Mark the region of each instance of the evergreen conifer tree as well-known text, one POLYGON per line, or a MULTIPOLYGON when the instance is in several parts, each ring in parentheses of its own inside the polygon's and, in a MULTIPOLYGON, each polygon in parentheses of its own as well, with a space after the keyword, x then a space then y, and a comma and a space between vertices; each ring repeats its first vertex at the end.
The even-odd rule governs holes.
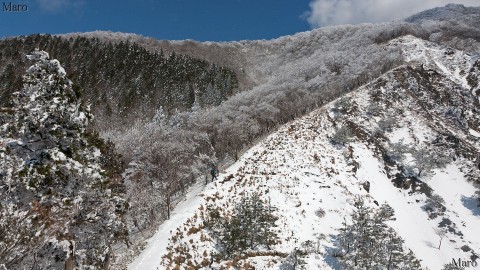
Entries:
POLYGON ((272 245, 276 244, 278 237, 274 229, 275 223, 278 218, 273 214, 275 210, 268 202, 263 201, 259 195, 255 193, 244 198, 235 205, 234 212, 232 216, 227 217, 223 211, 217 207, 212 205, 208 206, 206 218, 204 221, 205 227, 211 230, 213 235, 218 241, 224 257, 229 258, 248 250, 254 250, 258 248, 265 248, 269 249, 272 245))
POLYGON ((352 214, 352 224, 348 225, 345 221, 343 228, 341 228, 337 243, 340 249, 339 256, 342 264, 345 269, 421 269, 420 262, 415 257, 411 251, 406 252, 404 248, 404 241, 397 235, 395 231, 386 224, 387 221, 394 219, 394 210, 386 204, 381 205, 379 209, 373 210, 365 205, 362 199, 358 199, 355 203, 356 209, 352 214))
POLYGON ((121 214, 125 211, 126 203, 122 196, 122 191, 109 189, 113 184, 108 176, 109 172, 102 168, 102 161, 110 158, 102 155, 109 151, 106 143, 86 130, 90 114, 76 97, 72 89, 72 83, 66 76, 66 72, 57 60, 50 60, 47 52, 37 50, 27 57, 36 63, 28 69, 24 79, 24 87, 16 93, 13 100, 14 108, 10 114, 0 116, 6 123, 0 131, 0 186, 8 185, 7 189, 0 188, 1 204, 9 207, 0 207, 0 246, 9 248, 0 248, 0 261, 5 262, 7 267, 14 269, 22 268, 59 269, 64 267, 87 268, 99 268, 109 263, 107 259, 112 251, 111 246, 125 234, 121 214))

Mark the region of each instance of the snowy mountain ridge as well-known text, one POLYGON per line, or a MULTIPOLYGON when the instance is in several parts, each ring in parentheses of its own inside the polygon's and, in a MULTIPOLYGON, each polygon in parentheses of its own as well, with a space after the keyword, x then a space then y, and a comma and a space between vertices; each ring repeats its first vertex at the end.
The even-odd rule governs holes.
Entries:
POLYGON ((440 269, 451 261, 477 263, 480 248, 478 194, 480 162, 480 130, 478 78, 478 59, 462 52, 439 46, 411 36, 406 36, 391 41, 388 46, 399 46, 408 64, 395 69, 349 94, 307 115, 284 126, 248 151, 215 181, 207 185, 202 192, 198 185, 178 207, 172 216, 172 222, 163 223, 141 255, 129 265, 129 269, 263 269, 343 269, 345 261, 340 256, 339 237, 344 222, 351 223, 351 213, 356 211, 355 202, 362 197, 367 208, 378 209, 384 201, 395 210, 394 219, 386 222, 404 241, 404 250, 411 250, 424 269, 440 269), (233 216, 237 203, 250 194, 257 194, 273 207, 277 220, 272 228, 278 235, 279 241, 269 248, 259 247, 232 259, 221 258, 222 246, 212 229, 205 228, 209 208, 218 206, 226 217, 233 216))
MULTIPOLYGON (((415 61, 431 69, 437 68, 456 83, 467 89, 470 88, 467 78, 468 74, 466 71, 471 69, 476 60, 478 60, 478 56, 471 56, 461 51, 450 49, 444 50, 438 44, 417 39, 411 36, 404 36, 389 43, 392 44, 401 44, 403 51, 403 55, 406 61, 410 63, 415 61)), ((476 88, 472 88, 472 92, 477 90, 476 88)), ((471 93, 475 95, 475 92, 471 93)))

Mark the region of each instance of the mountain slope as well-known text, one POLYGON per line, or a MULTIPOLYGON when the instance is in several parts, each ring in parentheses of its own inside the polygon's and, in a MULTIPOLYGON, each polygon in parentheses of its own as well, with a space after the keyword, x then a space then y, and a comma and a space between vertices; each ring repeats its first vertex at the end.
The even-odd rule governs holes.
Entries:
POLYGON ((123 42, 113 43, 79 37, 64 39, 48 35, 32 35, 25 37, 8 38, 0 40, 0 105, 5 106, 11 105, 11 94, 22 87, 22 75, 28 65, 23 56, 36 48, 41 48, 65 63, 65 70, 75 82, 73 88, 78 98, 82 97, 84 104, 90 104, 96 119, 94 123, 97 131, 112 129, 118 126, 128 127, 139 119, 152 118, 159 107, 163 107, 167 112, 172 113, 176 110, 188 110, 194 107, 202 107, 217 106, 238 90, 238 80, 233 71, 199 59, 173 52, 166 54, 161 50, 152 53, 135 43, 123 42))
MULTIPOLYGON (((422 262, 422 266, 429 269, 440 269, 452 260, 477 261, 480 244, 480 238, 476 232, 480 224, 477 189, 480 182, 480 136, 479 98, 475 88, 466 77, 477 78, 475 70, 477 58, 408 36, 391 41, 390 46, 400 46, 409 64, 395 69, 346 96, 286 125, 251 149, 231 168, 216 181, 207 185, 204 192, 198 195, 200 199, 188 207, 197 209, 194 214, 177 220, 177 229, 170 232, 169 245, 157 251, 153 242, 147 252, 155 254, 161 269, 178 266, 221 267, 254 267, 258 269, 284 269, 295 249, 301 250, 306 269, 340 269, 341 260, 332 256, 338 248, 336 240, 345 218, 348 224, 356 198, 363 198, 369 207, 377 210, 379 203, 387 202, 395 211, 396 219, 387 223, 405 240, 405 246, 422 262), (260 247, 234 260, 222 259, 215 255, 223 251, 212 230, 205 229, 205 218, 213 204, 221 207, 226 215, 231 215, 236 203, 249 194, 257 193, 277 209, 274 213, 279 219, 275 223, 280 240, 271 250, 260 247)), ((144 265, 135 261, 131 269, 155 269, 158 265, 144 265)), ((168 233, 160 229, 159 233, 165 237, 168 233)))
MULTIPOLYGON (((21 88, 22 81, 17 75, 25 69, 20 48, 25 49, 44 46, 67 57, 67 71, 75 71, 74 77, 86 81, 84 102, 94 101, 93 110, 99 125, 94 127, 105 138, 111 139, 122 156, 108 157, 108 160, 120 159, 127 164, 123 175, 129 207, 123 217, 127 228, 125 244, 117 248, 111 265, 120 267, 141 248, 143 240, 151 234, 158 223, 170 218, 172 208, 190 186, 207 174, 212 166, 223 166, 237 160, 243 151, 284 124, 300 117, 365 84, 376 89, 352 104, 352 100, 342 99, 328 113, 330 118, 320 121, 326 131, 318 130, 319 124, 315 122, 308 123, 324 141, 318 143, 328 161, 333 157, 335 164, 325 164, 325 182, 339 173, 344 181, 355 183, 356 172, 349 173, 335 166, 349 165, 353 171, 362 161, 349 156, 349 151, 361 152, 369 164, 383 166, 385 172, 375 176, 391 179, 397 187, 418 190, 426 195, 414 203, 428 202, 423 207, 431 219, 439 219, 446 215, 445 202, 459 205, 448 192, 424 183, 431 178, 431 170, 462 161, 457 167, 447 167, 462 177, 475 181, 478 150, 476 138, 478 134, 477 108, 479 63, 475 58, 458 51, 436 47, 410 38, 389 43, 394 38, 411 35, 464 50, 468 53, 478 52, 479 37, 475 19, 479 9, 448 5, 410 22, 398 22, 327 27, 267 41, 246 41, 222 43, 183 41, 158 41, 128 34, 88 33, 57 37, 38 35, 0 41, 3 46, 0 53, 4 67, 0 90, 8 103, 10 93, 21 88), (195 83, 198 79, 209 91, 207 107, 197 106, 195 83), (233 91, 229 79, 237 76, 241 92, 233 91), (122 125, 108 118, 109 105, 118 107, 112 111, 122 125), (210 61, 216 65, 177 54, 179 52, 210 61), (372 83, 373 79, 397 67, 401 67, 372 83), (162 53, 176 51, 175 57, 161 57, 162 53), (134 99, 138 106, 122 111, 134 99), (186 71, 191 65, 199 67, 192 73, 186 71), (448 10, 446 17, 434 15, 448 10), (180 103, 184 106, 157 107, 180 103), (170 73, 173 77, 162 77, 162 72, 170 73), (403 66, 405 60, 411 61, 411 65, 403 66), (209 87, 209 80, 219 87, 209 87), (7 64, 18 57, 16 64, 7 64), (163 65, 171 60, 175 65, 163 65), (403 123, 399 115, 409 120, 403 123), (417 123, 417 117, 427 123, 417 123), (408 102, 400 105, 391 101, 408 102), (437 91, 448 87, 451 91, 437 91), (408 53, 401 53, 407 47, 408 53)), ((283 248, 276 253, 255 253, 282 258, 301 258, 288 238, 283 248)), ((470 185, 463 185, 461 203, 476 214, 476 196, 468 192, 470 185)), ((289 141, 293 148, 284 151, 292 157, 302 157, 294 137, 303 138, 303 133, 296 134, 293 127, 289 141)), ((257 153, 253 159, 260 169, 268 165, 285 167, 288 162, 263 165, 264 153, 257 153)), ((457 230, 459 220, 449 217, 441 225, 457 230)), ((248 207, 233 205, 224 208, 236 211, 252 207, 253 194, 246 203, 248 207)), ((319 259, 316 263, 334 266, 331 258, 324 262, 319 259)), ((9 172, 9 165, 3 161, 2 175, 9 172)), ((351 205, 347 209, 354 210, 352 196, 344 195, 351 205)), ((265 196, 260 209, 271 206, 265 196)), ((332 222, 332 232, 338 233, 338 222, 332 222)), ((323 241, 326 250, 336 241, 323 241)), ((289 212, 283 206, 277 208, 289 217, 289 212)), ((361 179, 362 185, 368 186, 366 179, 361 179)), ((295 177, 289 170, 284 175, 295 177)), ((310 238, 308 231, 302 239, 310 238)), ((399 215, 407 215, 396 208, 399 215)), ((231 224, 239 220, 227 219, 231 224)), ((341 217, 350 215, 346 210, 341 217)), ((177 247, 180 254, 184 247, 177 247)), ((0 108, 8 112, 12 108, 0 108)), ((305 150, 311 147, 305 142, 305 150)))

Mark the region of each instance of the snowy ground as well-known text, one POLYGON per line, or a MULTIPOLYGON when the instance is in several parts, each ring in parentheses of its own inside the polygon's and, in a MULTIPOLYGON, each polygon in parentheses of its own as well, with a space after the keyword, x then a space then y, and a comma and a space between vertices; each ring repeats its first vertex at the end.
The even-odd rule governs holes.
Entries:
MULTIPOLYGON (((211 186, 215 183, 210 183, 206 188, 202 181, 199 181, 198 183, 191 187, 182 201, 177 204, 172 214, 170 219, 161 224, 154 235, 148 240, 148 244, 139 256, 129 264, 128 269, 133 270, 150 270, 162 269, 159 266, 162 260, 162 255, 166 253, 168 244, 169 244, 167 240, 170 236, 179 226, 187 221, 187 219, 191 217, 202 201, 202 191, 209 188, 211 186)), ((235 163, 226 170, 226 173, 236 170, 240 163, 235 163)), ((222 179, 225 174, 220 174, 219 178, 222 179)))
MULTIPOLYGON (((141 255, 130 265, 129 269, 164 269, 178 265, 183 269, 189 265, 200 266, 206 269, 223 266, 228 268, 230 262, 213 262, 210 255, 215 252, 215 243, 209 232, 202 229, 202 217, 209 202, 227 209, 247 194, 257 192, 278 210, 274 213, 280 218, 276 223, 281 242, 274 246, 275 254, 259 254, 246 258, 245 262, 257 269, 279 269, 287 254, 309 242, 316 248, 305 257, 306 269, 340 269, 337 261, 331 256, 335 238, 344 220, 348 222, 356 198, 363 197, 369 207, 376 208, 376 203, 388 203, 395 211, 396 220, 388 222, 404 240, 407 248, 411 249, 426 269, 436 270, 455 259, 472 260, 480 250, 480 211, 476 204, 474 194, 476 189, 468 179, 476 169, 469 158, 458 157, 444 168, 434 169, 431 174, 420 177, 424 188, 444 198, 445 212, 433 217, 424 208, 429 192, 413 188, 398 188, 392 181, 398 168, 387 164, 382 157, 383 150, 400 141, 415 149, 427 146, 445 128, 470 145, 478 145, 478 138, 468 135, 469 129, 464 132, 457 130, 437 117, 434 111, 426 113, 418 110, 410 95, 398 100, 387 99, 389 91, 403 92, 396 86, 387 84, 381 87, 372 84, 350 94, 348 109, 338 107, 335 102, 304 117, 284 126, 247 152, 215 182, 204 187, 199 184, 190 191, 185 200, 178 205, 170 220, 162 224, 141 255), (380 120, 391 110, 401 113, 392 129, 384 132, 375 141, 371 140, 380 120), (348 124, 355 126, 355 137, 344 145, 331 143, 331 138, 339 126, 348 124), (369 107, 374 101, 382 108, 372 116, 369 112, 369 107), (447 233, 438 249, 440 238, 436 231, 441 227, 447 233), (366 190, 363 185, 367 180, 370 184, 370 191, 366 190)), ((452 82, 463 86, 464 80, 457 70, 469 67, 469 58, 454 51, 454 59, 443 59, 438 55, 446 55, 440 48, 429 48, 425 44, 410 38, 398 42, 405 42, 413 59, 437 66, 438 70, 450 76, 452 82)), ((404 165, 411 165, 413 159, 407 154, 404 165)), ((388 81, 397 75, 383 78, 388 81)))
POLYGON ((134 270, 140 270, 157 269, 162 259, 161 254, 165 253, 168 243, 166 240, 170 235, 172 231, 176 229, 179 225, 183 223, 193 214, 196 205, 200 204, 200 199, 199 195, 203 188, 200 182, 191 188, 190 189, 183 200, 177 205, 172 213, 171 219, 167 220, 159 227, 154 236, 150 238, 146 247, 138 257, 129 265, 129 269, 134 270))

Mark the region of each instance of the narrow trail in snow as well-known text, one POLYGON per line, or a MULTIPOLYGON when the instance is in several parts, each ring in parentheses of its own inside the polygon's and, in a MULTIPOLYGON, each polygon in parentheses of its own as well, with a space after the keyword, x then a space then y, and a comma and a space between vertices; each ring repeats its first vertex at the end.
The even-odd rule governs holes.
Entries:
POLYGON ((199 194, 202 192, 205 186, 202 181, 200 181, 190 188, 185 197, 172 211, 171 218, 160 225, 153 237, 150 238, 146 247, 136 259, 129 264, 128 269, 131 270, 157 270, 162 259, 161 257, 166 251, 169 242, 168 240, 171 235, 172 230, 173 231, 191 217, 199 204, 200 200, 199 194))

